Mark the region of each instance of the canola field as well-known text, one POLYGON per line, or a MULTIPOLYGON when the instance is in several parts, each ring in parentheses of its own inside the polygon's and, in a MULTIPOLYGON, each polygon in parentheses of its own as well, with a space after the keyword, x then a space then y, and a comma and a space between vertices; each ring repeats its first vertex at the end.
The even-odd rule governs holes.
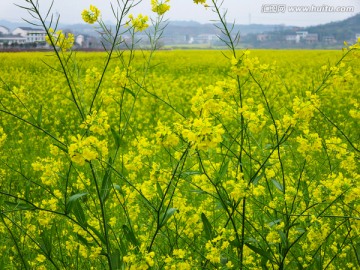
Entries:
POLYGON ((0 269, 360 269, 360 55, 359 44, 342 51, 284 51, 278 50, 238 51, 235 59, 229 52, 211 51, 158 51, 154 54, 135 50, 114 57, 103 74, 106 53, 74 53, 59 63, 53 53, 0 53, 0 224, 0 269))

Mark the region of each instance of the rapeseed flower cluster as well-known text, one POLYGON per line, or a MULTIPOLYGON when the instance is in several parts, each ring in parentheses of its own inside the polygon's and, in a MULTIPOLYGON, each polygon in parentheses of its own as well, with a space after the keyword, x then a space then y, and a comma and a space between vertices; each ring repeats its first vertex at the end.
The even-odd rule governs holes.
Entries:
POLYGON ((131 67, 127 68, 129 69, 125 69, 121 70, 119 66, 117 66, 114 71, 113 75, 112 76, 112 82, 114 86, 122 88, 126 87, 129 83, 129 76, 131 72, 131 67))
POLYGON ((40 177, 42 184, 43 184, 47 186, 56 186, 58 181, 60 180, 60 173, 62 170, 63 165, 62 161, 51 157, 52 158, 46 158, 40 159, 33 163, 32 164, 34 171, 38 171, 42 172, 42 176, 40 177))
POLYGON ((86 70, 85 81, 84 79, 86 86, 90 87, 96 85, 96 82, 100 79, 101 75, 101 74, 97 67, 91 67, 93 68, 89 68, 86 70))
POLYGON ((199 4, 206 5, 206 0, 194 0, 194 3, 199 4))
POLYGON ((357 100, 353 100, 352 102, 353 104, 353 108, 349 110, 349 115, 355 119, 359 119, 360 121, 360 105, 358 101, 357 100))
POLYGON ((155 263, 154 259, 155 255, 155 252, 148 252, 146 251, 144 246, 142 246, 139 253, 135 252, 132 252, 124 256, 124 261, 127 265, 127 269, 140 269, 145 270, 154 267, 155 263))
POLYGON ((134 17, 131 13, 129 16, 129 20, 126 24, 127 26, 132 28, 135 32, 140 32, 145 30, 149 27, 148 20, 149 22, 149 17, 145 15, 140 14, 136 17, 134 17))
POLYGON ((82 11, 82 15, 81 13, 82 18, 86 23, 93 24, 97 21, 99 20, 100 15, 100 11, 96 6, 90 5, 89 9, 87 11, 86 9, 82 11))
MULTIPOLYGON (((333 83, 333 77, 329 77, 329 87, 316 91, 315 85, 330 71, 331 64, 318 74, 321 78, 309 78, 325 57, 335 59, 334 52, 252 52, 259 62, 253 59, 238 61, 235 72, 226 70, 230 64, 210 51, 187 52, 161 51, 154 56, 154 67, 148 70, 151 82, 142 83, 143 77, 138 75, 144 64, 134 61, 130 69, 120 61, 111 66, 105 74, 99 95, 91 109, 89 103, 101 77, 102 54, 77 54, 79 83, 75 96, 81 104, 82 115, 77 112, 61 76, 36 65, 35 58, 46 56, 21 54, 3 56, 4 65, 13 69, 0 68, 3 79, 11 82, 13 93, 1 88, 1 111, 9 108, 35 126, 37 130, 1 113, 0 138, 5 137, 1 146, 0 179, 1 192, 9 192, 17 198, 1 196, 0 249, 3 254, 0 262, 17 269, 24 268, 14 242, 19 244, 29 268, 44 269, 54 268, 49 258, 60 268, 98 269, 108 264, 107 256, 128 269, 177 269, 218 268, 279 269, 316 268, 357 269, 355 246, 359 237, 359 165, 357 119, 359 93, 353 90, 359 75, 354 62, 348 61, 346 66, 332 72, 341 78, 348 71, 354 78, 341 84, 333 83), (268 75, 274 57, 278 58, 277 71, 279 76, 268 75), (287 63, 295 58, 294 67, 287 63), (238 85, 237 74, 239 78, 242 93, 238 85), (35 74, 47 74, 38 78, 35 74), (13 232, 16 242, 9 233, 13 232)), ((125 57, 131 57, 130 52, 124 52, 125 57)))
POLYGON ((86 118, 84 121, 80 126, 80 128, 86 129, 90 131, 91 133, 101 135, 106 135, 107 131, 110 129, 110 125, 108 123, 108 116, 106 112, 104 111, 99 111, 99 112, 95 110, 89 116, 88 114, 86 118))
POLYGON ((218 145, 218 144, 222 142, 222 135, 225 132, 221 124, 213 125, 213 119, 209 118, 196 118, 191 120, 188 126, 183 126, 179 125, 182 135, 195 149, 202 150, 215 149, 218 145))
POLYGON ((157 143, 166 147, 173 147, 179 144, 179 138, 171 129, 171 128, 164 125, 163 125, 160 120, 157 124, 156 131, 156 135, 157 143))
POLYGON ((106 140, 99 140, 97 137, 93 136, 82 137, 79 133, 76 137, 72 135, 71 139, 72 143, 69 146, 68 152, 70 157, 72 161, 81 166, 85 165, 85 161, 86 162, 92 161, 98 159, 105 159, 108 154, 108 146, 106 140))
POLYGON ((154 12, 161 16, 162 15, 166 13, 166 12, 170 10, 170 5, 168 3, 171 1, 169 0, 163 0, 165 1, 159 0, 151 0, 151 5, 153 13, 154 12))
POLYGON ((68 51, 73 47, 75 39, 74 35, 72 33, 64 34, 62 30, 58 30, 56 31, 52 28, 51 28, 47 31, 49 32, 45 39, 46 39, 46 42, 50 45, 52 45, 58 48, 62 51, 64 52, 68 51))

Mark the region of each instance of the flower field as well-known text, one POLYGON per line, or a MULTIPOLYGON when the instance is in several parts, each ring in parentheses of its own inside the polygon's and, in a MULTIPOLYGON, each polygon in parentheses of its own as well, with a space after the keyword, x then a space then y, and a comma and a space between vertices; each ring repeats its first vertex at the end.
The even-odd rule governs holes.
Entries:
MULTIPOLYGON (((338 62, 345 52, 333 51, 266 51, 240 52, 242 59, 229 61, 218 51, 162 51, 155 54, 145 80, 136 73, 143 68, 141 61, 134 61, 130 69, 125 70, 115 60, 108 69, 90 114, 81 115, 75 106, 63 75, 42 62, 52 61, 53 57, 43 53, 1 54, 1 135, 0 192, 1 218, 0 229, 1 269, 106 269, 108 255, 115 269, 237 269, 241 264, 244 269, 359 269, 359 214, 360 208, 359 169, 360 109, 358 57, 355 53, 338 62), (240 77, 241 97, 237 86, 236 75, 240 77)), ((81 112, 88 112, 104 58, 103 53, 78 53, 72 67, 76 72, 77 84, 76 95, 81 112)), ((135 51, 135 56, 144 57, 143 53, 135 51)))
POLYGON ((118 7, 112 6, 117 25, 109 29, 101 19, 101 12, 95 5, 81 13, 83 20, 102 29, 104 53, 73 52, 74 35, 58 30, 49 10, 43 14, 38 1, 26 0, 25 7, 47 34, 46 41, 54 51, 45 53, 0 53, 0 82, 0 269, 311 269, 360 269, 360 74, 360 39, 354 44, 344 43, 343 51, 322 51, 238 50, 236 45, 239 35, 232 33, 218 1, 193 0, 197 4, 212 8, 219 16, 218 29, 227 48, 222 51, 157 51, 164 25, 164 15, 170 8, 169 1, 151 0, 151 7, 156 19, 129 13, 135 5, 132 1, 117 1, 118 7), (145 31, 150 43, 146 48, 139 47, 136 32, 145 31), (130 41, 122 38, 126 33, 132 37, 130 41))

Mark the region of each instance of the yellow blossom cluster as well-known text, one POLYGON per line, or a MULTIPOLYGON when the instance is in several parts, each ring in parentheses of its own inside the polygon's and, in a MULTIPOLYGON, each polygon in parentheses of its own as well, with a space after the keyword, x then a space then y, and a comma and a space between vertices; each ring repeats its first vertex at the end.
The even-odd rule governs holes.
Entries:
POLYGON ((95 110, 89 116, 88 114, 86 118, 84 121, 80 126, 80 128, 86 129, 90 131, 91 133, 101 135, 105 135, 111 126, 108 123, 108 116, 106 112, 101 110, 99 112, 95 110))
POLYGON ((72 33, 64 34, 62 30, 58 30, 56 31, 52 28, 51 28, 47 31, 49 32, 47 36, 46 37, 46 42, 50 45, 54 46, 58 48, 62 51, 64 52, 68 51, 73 47, 75 39, 74 35, 72 33))
POLYGON ((86 86, 88 86, 88 87, 96 85, 101 76, 101 75, 97 67, 91 67, 93 68, 89 68, 86 70, 85 81, 86 86))
POLYGON ((358 101, 356 100, 354 100, 353 103, 353 107, 349 112, 350 116, 354 118, 355 119, 359 119, 360 121, 360 105, 358 101))
MULTIPOLYGON (((236 239, 235 238, 232 231, 229 231, 223 228, 222 230, 221 228, 221 233, 206 243, 205 247, 207 251, 206 259, 208 259, 211 263, 216 264, 220 264, 223 254, 226 254, 226 251, 231 248, 230 243, 230 241, 234 241, 236 239)), ((226 267, 230 269, 234 266, 232 261, 231 260, 227 260, 226 265, 226 267)))
MULTIPOLYGON (((165 50, 152 55, 154 63, 147 71, 147 80, 140 74, 145 64, 135 57, 139 52, 125 51, 117 54, 102 78, 103 53, 77 53, 76 74, 69 76, 81 113, 76 108, 64 77, 37 64, 39 59, 48 59, 45 54, 2 54, 1 78, 9 82, 9 88, 0 83, 1 154, 0 167, 0 238, 1 264, 14 268, 51 269, 55 267, 71 269, 102 269, 112 263, 114 268, 137 269, 298 269, 357 269, 356 246, 360 233, 358 215, 360 211, 359 168, 358 94, 359 76, 356 57, 342 65, 332 64, 341 53, 325 51, 253 51, 253 57, 241 56, 229 71, 229 62, 217 51, 185 51, 165 50), (91 107, 90 102, 101 78, 99 94, 91 107), (331 63, 318 73, 325 57, 331 63), (16 248, 17 243, 26 262, 25 267, 16 248), (278 61, 275 74, 271 63, 275 57, 278 61), (339 79, 335 84, 332 76, 325 77, 330 71, 339 79), (10 110, 20 118, 2 112, 10 110)), ((140 58, 149 56, 151 52, 143 51, 140 58)))
POLYGON ((129 20, 126 25, 129 27, 132 27, 135 32, 140 32, 145 30, 149 27, 148 23, 149 19, 148 16, 143 16, 145 15, 140 14, 136 17, 134 17, 131 13, 129 16, 129 20))
POLYGON ((160 0, 151 0, 151 3, 152 11, 158 14, 158 15, 162 15, 166 13, 170 8, 169 4, 170 0, 158 1, 160 0))
POLYGON ((69 146, 69 155, 72 161, 81 166, 85 165, 85 161, 91 161, 95 160, 99 158, 104 160, 108 154, 108 148, 106 140, 100 140, 94 136, 82 137, 79 133, 76 137, 72 135, 71 139, 72 143, 69 146))
POLYGON ((213 119, 209 118, 196 118, 191 120, 188 126, 180 127, 182 135, 195 149, 201 150, 205 150, 215 148, 218 144, 222 142, 222 134, 225 132, 221 124, 213 125, 213 119))
POLYGON ((296 139, 296 140, 299 144, 298 151, 304 155, 306 156, 309 153, 319 152, 320 151, 322 147, 322 143, 321 139, 317 133, 309 133, 308 129, 307 131, 306 129, 303 136, 298 136, 296 139))
POLYGON ((194 3, 199 4, 206 5, 206 0, 194 0, 194 3))
POLYGON ((157 143, 166 147, 172 147, 176 146, 179 142, 179 138, 170 128, 163 124, 162 124, 160 120, 157 124, 156 131, 156 137, 157 143))
POLYGON ((124 256, 124 261, 128 267, 126 268, 133 270, 138 269, 145 270, 154 267, 155 263, 154 259, 155 255, 155 252, 148 252, 146 251, 144 246, 143 245, 140 249, 140 253, 137 254, 136 252, 130 252, 124 256))
POLYGON ((127 87, 125 86, 129 84, 129 74, 131 71, 131 67, 126 70, 126 69, 121 70, 119 66, 117 66, 114 71, 113 75, 112 76, 112 81, 114 85, 114 86, 122 88, 127 87))
POLYGON ((47 157, 42 159, 38 159, 36 162, 32 163, 32 166, 35 171, 39 171, 42 172, 42 176, 40 178, 43 184, 49 186, 53 186, 57 184, 57 183, 60 179, 60 174, 59 174, 62 169, 63 165, 62 161, 57 159, 53 157, 47 157))
POLYGON ((87 23, 92 24, 99 20, 100 15, 100 11, 96 6, 90 5, 89 9, 87 11, 86 9, 84 10, 83 11, 81 15, 82 15, 82 19, 87 23))

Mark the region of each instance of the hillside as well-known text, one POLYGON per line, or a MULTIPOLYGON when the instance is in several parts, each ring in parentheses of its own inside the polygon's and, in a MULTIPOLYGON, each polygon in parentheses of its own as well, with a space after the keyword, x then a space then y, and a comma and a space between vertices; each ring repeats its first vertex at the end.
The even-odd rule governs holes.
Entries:
POLYGON ((314 26, 305 28, 306 31, 313 33, 318 33, 319 37, 321 38, 325 36, 334 36, 336 40, 347 40, 352 39, 356 36, 355 35, 360 33, 360 13, 356 14, 356 15, 344 20, 340 21, 333 22, 321 25, 314 26))

